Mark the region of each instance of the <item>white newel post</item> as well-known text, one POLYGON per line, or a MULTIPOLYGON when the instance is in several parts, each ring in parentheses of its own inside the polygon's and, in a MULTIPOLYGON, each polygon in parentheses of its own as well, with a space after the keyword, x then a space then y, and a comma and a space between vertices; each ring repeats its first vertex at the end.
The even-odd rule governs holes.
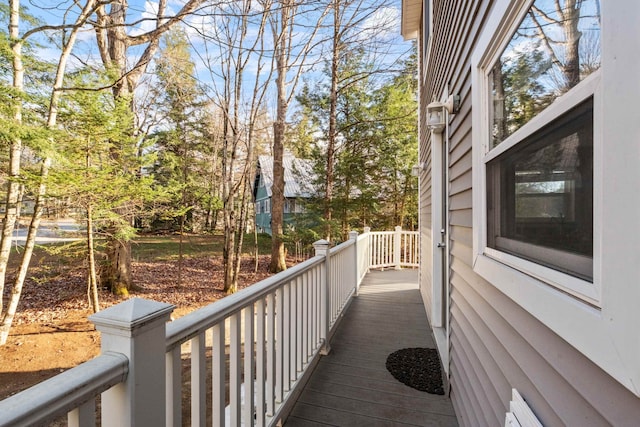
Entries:
POLYGON ((126 381, 113 387, 102 394, 102 426, 130 427, 159 426, 165 425, 165 377, 166 361, 165 324, 174 308, 173 305, 137 298, 133 298, 92 315, 89 319, 101 333, 101 352, 115 352, 123 354, 129 359, 128 373, 126 381))
POLYGON ((354 277, 355 280, 354 285, 354 295, 358 297, 359 285, 359 275, 360 275, 359 271, 358 248, 358 231, 349 231, 349 238, 354 241, 353 250, 353 264, 355 272, 354 277))
POLYGON ((394 270, 401 270, 401 244, 402 230, 401 226, 396 226, 395 229, 394 238, 393 242, 394 242, 393 254, 394 264, 394 270))
POLYGON ((329 248, 330 244, 327 240, 319 240, 313 244, 316 256, 325 256, 324 268, 322 269, 321 280, 321 290, 320 301, 321 309, 320 309, 321 338, 324 342, 320 353, 324 355, 328 355, 330 351, 330 347, 328 339, 329 335, 330 317, 330 278, 330 252, 329 248))

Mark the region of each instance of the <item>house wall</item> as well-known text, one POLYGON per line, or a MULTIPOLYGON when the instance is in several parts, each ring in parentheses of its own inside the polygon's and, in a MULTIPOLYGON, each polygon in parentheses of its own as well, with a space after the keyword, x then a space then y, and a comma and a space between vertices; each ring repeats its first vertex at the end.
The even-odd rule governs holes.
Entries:
POLYGON ((461 426, 503 426, 513 387, 518 389, 544 426, 569 426, 638 425, 640 418, 640 400, 619 383, 508 297, 475 273, 472 268, 472 185, 471 54, 491 4, 489 0, 433 0, 432 48, 420 68, 421 129, 420 136, 420 162, 426 163, 427 169, 420 174, 421 266, 421 289, 427 310, 431 314, 432 273, 431 257, 434 244, 431 229, 431 138, 424 123, 426 103, 439 98, 446 92, 460 94, 462 103, 460 112, 453 117, 449 129, 448 162, 449 274, 450 300, 449 359, 442 362, 449 367, 451 389, 450 393, 461 426))
MULTIPOLYGON (((263 232, 271 235, 271 214, 269 208, 269 213, 262 212, 262 208, 259 213, 256 207, 255 221, 258 232, 263 232)), ((255 198, 255 203, 264 206, 265 201, 269 200, 269 205, 271 198, 268 193, 264 184, 263 180, 259 180, 260 184, 256 189, 255 198)))

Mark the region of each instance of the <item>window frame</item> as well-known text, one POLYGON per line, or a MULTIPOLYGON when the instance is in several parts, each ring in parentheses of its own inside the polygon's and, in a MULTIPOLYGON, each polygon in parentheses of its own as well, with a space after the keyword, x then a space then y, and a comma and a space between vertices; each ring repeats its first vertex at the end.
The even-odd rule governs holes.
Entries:
POLYGON ((473 270, 480 276, 573 346, 636 395, 640 396, 640 342, 637 338, 637 326, 640 322, 640 245, 637 241, 640 231, 640 198, 632 197, 640 186, 640 169, 632 159, 640 159, 640 122, 637 118, 637 101, 640 97, 640 88, 636 77, 640 69, 635 52, 640 51, 640 27, 636 24, 640 11, 640 3, 602 2, 601 7, 601 68, 552 104, 490 151, 488 70, 509 40, 533 1, 519 2, 496 0, 489 12, 483 29, 472 53, 471 72, 473 195, 473 270), (507 150, 525 137, 590 96, 594 96, 594 180, 593 189, 594 223, 593 284, 557 271, 508 254, 487 250, 486 162, 507 150))
MULTIPOLYGON (((594 187, 593 198, 594 212, 593 225, 594 229, 593 276, 593 282, 581 279, 563 272, 490 247, 487 243, 487 207, 486 200, 481 204, 483 223, 483 231, 478 242, 478 248, 474 253, 480 252, 524 273, 532 276, 577 298, 599 307, 601 298, 601 284, 599 259, 601 259, 601 246, 598 235, 595 231, 600 229, 602 225, 600 217, 595 209, 598 198, 595 183, 601 180, 601 171, 595 153, 602 150, 602 138, 601 121, 602 115, 600 70, 593 73, 550 105, 494 148, 490 149, 489 119, 487 115, 486 123, 479 124, 486 136, 483 142, 481 157, 483 179, 482 188, 485 195, 487 190, 486 177, 486 164, 517 145, 528 137, 552 123, 554 119, 566 113, 589 98, 593 96, 594 112, 594 166, 594 187)), ((491 70, 483 65, 491 63, 490 59, 481 65, 484 84, 488 87, 487 73, 491 70)), ((473 105, 488 105, 488 91, 481 101, 473 105)))

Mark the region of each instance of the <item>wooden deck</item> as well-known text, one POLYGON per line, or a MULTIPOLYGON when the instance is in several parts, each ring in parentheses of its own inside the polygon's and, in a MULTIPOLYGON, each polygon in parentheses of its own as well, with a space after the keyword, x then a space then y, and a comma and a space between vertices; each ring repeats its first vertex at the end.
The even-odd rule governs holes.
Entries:
POLYGON ((385 363, 388 355, 397 350, 409 347, 434 347, 417 283, 417 270, 383 271, 371 271, 365 278, 358 297, 354 299, 341 322, 331 342, 330 355, 322 357, 295 405, 285 425, 289 427, 302 426, 436 426, 440 427, 457 426, 455 415, 449 398, 418 391, 399 382, 386 370, 385 363))

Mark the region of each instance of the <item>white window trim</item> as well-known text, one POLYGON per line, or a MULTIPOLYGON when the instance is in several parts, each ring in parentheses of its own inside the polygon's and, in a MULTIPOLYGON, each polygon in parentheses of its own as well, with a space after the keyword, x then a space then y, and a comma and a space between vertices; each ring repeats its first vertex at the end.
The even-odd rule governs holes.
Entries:
MULTIPOLYGON (((478 250, 473 253, 482 253, 489 256, 541 280, 593 305, 600 306, 601 292, 601 281, 599 276, 601 255, 598 232, 594 232, 593 275, 593 283, 583 280, 531 261, 497 250, 487 247, 486 237, 486 198, 482 203, 481 213, 483 218, 481 226, 485 227, 485 231, 481 233, 478 250)), ((483 165, 516 145, 524 139, 539 130, 554 119, 569 111, 581 102, 592 96, 594 97, 594 151, 602 146, 601 117, 602 117, 600 71, 597 71, 573 88, 569 96, 560 97, 543 111, 482 157, 483 165)), ((594 182, 601 181, 601 166, 598 158, 594 157, 594 182)), ((479 127, 488 144, 489 126, 487 118, 479 127)), ((594 230, 600 230, 602 226, 600 217, 594 211, 594 230)), ((482 93, 483 99, 473 105, 487 105, 486 95, 489 91, 482 93)), ((601 200, 594 187, 594 207, 601 200)), ((481 184, 486 192, 486 174, 481 184)), ((480 154, 486 152, 484 148, 480 154)))
MULTIPOLYGON (((472 57, 473 183, 473 270, 585 355, 636 395, 640 397, 640 341, 637 330, 640 320, 640 199, 640 123, 637 106, 640 92, 637 76, 640 70, 637 54, 640 50, 640 27, 636 24, 640 13, 640 2, 601 2, 602 21, 601 28, 602 62, 601 72, 587 79, 574 89, 591 93, 593 85, 601 85, 594 95, 594 285, 585 282, 586 289, 581 289, 577 279, 566 281, 567 275, 555 271, 558 277, 548 274, 553 270, 513 257, 497 256, 486 248, 486 180, 485 163, 489 145, 488 108, 479 107, 487 104, 488 82, 485 73, 491 60, 503 47, 532 1, 520 2, 496 0, 472 57), (497 45, 494 40, 502 40, 502 45, 497 45)), ((561 98, 551 108, 514 133, 514 141, 538 126, 545 115, 554 114, 576 104, 574 96, 566 106, 561 98)), ((510 147, 506 146, 492 152, 492 157, 510 147)))

